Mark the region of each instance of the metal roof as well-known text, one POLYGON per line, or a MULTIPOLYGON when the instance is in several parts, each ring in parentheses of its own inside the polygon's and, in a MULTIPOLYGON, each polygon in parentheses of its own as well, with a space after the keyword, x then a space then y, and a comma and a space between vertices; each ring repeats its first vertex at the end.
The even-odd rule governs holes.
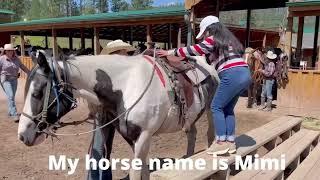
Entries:
POLYGON ((116 21, 119 22, 127 23, 131 21, 142 21, 146 19, 151 20, 155 18, 168 17, 174 17, 179 16, 182 20, 184 13, 185 15, 185 10, 183 6, 179 7, 157 8, 145 10, 136 10, 119 12, 107 13, 96 14, 76 16, 56 18, 45 19, 26 21, 24 21, 9 23, 0 24, 0 32, 3 31, 26 30, 24 27, 29 26, 28 30, 39 29, 47 29, 56 25, 63 26, 60 28, 67 28, 73 24, 81 24, 81 26, 90 25, 94 24, 92 22, 99 23, 108 23, 116 21))
POLYGON ((320 5, 320 0, 304 0, 304 1, 288 2, 286 4, 287 7, 294 7, 309 6, 313 6, 320 5))
POLYGON ((16 13, 10 10, 2 9, 0 9, 0 14, 4 14, 13 15, 16 13))

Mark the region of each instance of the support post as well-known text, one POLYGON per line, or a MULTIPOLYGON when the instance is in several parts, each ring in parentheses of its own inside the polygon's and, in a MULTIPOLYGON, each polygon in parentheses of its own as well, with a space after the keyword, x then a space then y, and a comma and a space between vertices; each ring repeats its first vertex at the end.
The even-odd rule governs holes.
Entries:
POLYGON ((49 47, 48 39, 48 35, 45 35, 45 48, 48 49, 49 47))
POLYGON ((58 56, 58 50, 57 37, 56 36, 57 34, 55 29, 52 29, 52 43, 53 53, 53 57, 56 59, 58 56))
POLYGON ((180 23, 179 25, 177 39, 177 48, 180 48, 181 46, 181 33, 182 29, 180 23))
POLYGON ((220 0, 216 0, 216 16, 219 17, 220 11, 220 0))
POLYGON ((293 22, 293 17, 288 17, 288 21, 286 33, 286 38, 285 38, 286 40, 285 51, 288 55, 288 66, 289 68, 292 60, 292 38, 293 22))
POLYGON ((168 48, 171 49, 172 49, 172 24, 169 24, 169 29, 168 27, 169 34, 168 32, 169 36, 168 43, 168 48))
POLYGON ((247 12, 247 17, 246 32, 246 42, 245 46, 248 47, 250 46, 250 32, 251 18, 251 9, 248 9, 247 12))
POLYGON ((299 61, 301 61, 302 53, 303 32, 304 22, 304 17, 299 17, 298 31, 297 44, 296 56, 299 61))
POLYGON ((147 47, 149 50, 150 46, 148 43, 148 42, 152 42, 152 31, 151 33, 152 29, 151 30, 152 26, 151 25, 147 25, 147 38, 146 36, 147 40, 147 47))
POLYGON ((80 31, 81 41, 81 49, 85 49, 85 39, 84 35, 84 31, 83 27, 80 31))
POLYGON ((94 28, 94 53, 95 55, 99 55, 100 54, 100 50, 99 35, 99 28, 95 27, 94 28))
POLYGON ((319 16, 316 16, 315 28, 314 35, 314 39, 313 50, 312 63, 312 67, 315 67, 316 62, 317 58, 317 53, 318 41, 319 25, 319 16))
POLYGON ((22 30, 20 33, 20 42, 21 52, 21 56, 25 56, 25 44, 24 33, 22 30))
POLYGON ((133 29, 131 25, 130 28, 130 44, 133 45, 133 29))
POLYGON ((195 42, 195 36, 192 34, 195 33, 195 21, 196 17, 195 19, 194 6, 193 8, 192 6, 190 19, 191 23, 191 43, 194 44, 195 42))
POLYGON ((69 49, 72 50, 73 50, 73 43, 72 32, 70 32, 69 35, 69 49))

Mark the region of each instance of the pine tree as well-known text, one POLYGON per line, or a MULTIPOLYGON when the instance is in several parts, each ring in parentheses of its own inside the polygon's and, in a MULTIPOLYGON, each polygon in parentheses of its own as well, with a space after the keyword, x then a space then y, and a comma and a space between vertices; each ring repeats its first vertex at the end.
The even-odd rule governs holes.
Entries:
POLYGON ((142 9, 148 9, 152 7, 153 1, 154 0, 132 0, 131 3, 132 8, 137 10, 142 9))
POLYGON ((108 0, 98 0, 98 3, 97 1, 96 6, 98 10, 100 13, 104 13, 108 12, 109 8, 109 5, 108 0))
POLYGON ((124 0, 111 0, 111 11, 114 12, 124 11, 129 9, 129 4, 124 0))

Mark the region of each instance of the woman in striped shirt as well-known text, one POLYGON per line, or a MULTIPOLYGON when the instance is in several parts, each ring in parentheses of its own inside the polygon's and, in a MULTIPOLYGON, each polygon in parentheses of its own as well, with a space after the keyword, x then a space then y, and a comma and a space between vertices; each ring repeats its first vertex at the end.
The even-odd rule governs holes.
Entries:
POLYGON ((211 108, 213 115, 216 135, 216 141, 208 148, 208 154, 214 154, 219 155, 229 153, 236 153, 235 136, 235 119, 234 108, 241 93, 247 89, 251 82, 250 72, 247 65, 242 57, 243 52, 243 48, 241 44, 235 36, 221 23, 217 17, 213 16, 207 16, 200 22, 200 31, 196 38, 199 39, 203 39, 203 41, 194 45, 167 51, 163 50, 159 50, 158 53, 159 57, 172 55, 185 57, 190 56, 200 56, 205 55, 208 63, 215 67, 219 75, 220 83, 217 89, 211 104, 211 108))

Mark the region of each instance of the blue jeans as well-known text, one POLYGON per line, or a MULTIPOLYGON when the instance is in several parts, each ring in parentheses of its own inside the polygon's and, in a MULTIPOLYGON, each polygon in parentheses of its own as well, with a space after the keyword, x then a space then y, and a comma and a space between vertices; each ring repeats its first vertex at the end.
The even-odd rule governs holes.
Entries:
POLYGON ((230 141, 235 141, 235 118, 234 109, 240 95, 242 93, 248 88, 251 83, 251 77, 249 69, 246 67, 235 67, 230 69, 223 71, 219 73, 220 83, 216 91, 215 95, 211 104, 211 109, 213 114, 214 120, 214 124, 216 132, 216 140, 223 141, 227 140, 230 141))
POLYGON ((90 170, 88 176, 88 180, 112 180, 112 175, 111 168, 104 170, 99 169, 98 163, 100 159, 105 158, 105 148, 104 144, 105 142, 103 134, 101 131, 101 129, 98 130, 93 133, 94 138, 92 148, 92 154, 93 158, 97 161, 97 170, 90 170))
POLYGON ((8 101, 8 115, 11 116, 15 116, 17 115, 17 111, 15 101, 15 96, 17 88, 17 79, 12 79, 14 80, 7 80, 2 83, 2 86, 5 93, 7 97, 8 101))
POLYGON ((263 82, 261 97, 263 98, 267 97, 267 99, 272 100, 273 98, 272 91, 273 85, 275 81, 274 79, 270 80, 265 80, 264 84, 263 82))

